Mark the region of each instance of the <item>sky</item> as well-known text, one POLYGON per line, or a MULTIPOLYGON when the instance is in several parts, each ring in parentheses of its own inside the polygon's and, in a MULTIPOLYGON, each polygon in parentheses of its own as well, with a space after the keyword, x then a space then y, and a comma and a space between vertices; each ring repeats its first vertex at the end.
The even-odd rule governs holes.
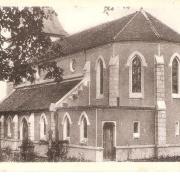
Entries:
POLYGON ((0 0, 0 5, 13 6, 49 6, 55 9, 58 15, 58 17, 64 28, 69 34, 71 34, 96 25, 105 22, 122 17, 122 16, 133 12, 140 9, 142 6, 145 11, 147 11, 158 18, 163 22, 173 28, 180 33, 180 0, 15 0, 17 1, 12 0, 4 1, 5 0, 0 0), (116 9, 108 16, 103 13, 104 6, 112 6, 116 9), (124 7, 130 7, 128 9, 124 7))
POLYGON ((116 19, 140 9, 142 7, 146 11, 150 13, 175 30, 180 33, 180 1, 172 0, 155 0, 157 1, 151 0, 152 1, 144 0, 113 0, 105 1, 107 0, 92 1, 94 0, 88 1, 87 0, 81 1, 74 1, 66 0, 65 2, 59 1, 58 5, 52 3, 52 6, 58 14, 58 17, 65 30, 70 34, 81 31, 88 28, 104 22, 110 21, 116 19), (114 6, 114 11, 108 16, 103 13, 104 5, 114 6))
MULTIPOLYGON (((59 21, 60 21, 64 29, 70 34, 72 34, 105 22, 113 20, 134 12, 142 7, 146 11, 150 13, 157 18, 172 28, 176 31, 180 33, 180 0, 15 0, 17 1, 12 0, 4 1, 5 0, 0 0, 0 4, 3 6, 49 6, 53 8, 57 12, 59 21), (103 13, 104 6, 110 6, 114 7, 114 11, 108 16, 103 13)), ((0 82, 0 99, 6 95, 6 85, 0 82)))

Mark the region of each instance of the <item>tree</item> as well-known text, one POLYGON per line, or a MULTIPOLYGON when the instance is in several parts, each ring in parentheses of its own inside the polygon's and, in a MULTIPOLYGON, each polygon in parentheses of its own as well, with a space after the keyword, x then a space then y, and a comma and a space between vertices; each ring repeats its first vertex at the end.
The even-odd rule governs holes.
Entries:
POLYGON ((47 70, 46 78, 53 78, 58 81, 62 80, 62 76, 63 70, 59 67, 57 65, 55 61, 47 61, 47 59, 53 58, 57 57, 61 55, 61 46, 57 43, 52 43, 50 37, 46 35, 43 31, 43 21, 56 12, 46 7, 25 7, 21 8, 17 7, 0 7, 0 80, 7 80, 16 84, 21 83, 23 78, 24 78, 31 82, 35 81, 35 77, 34 75, 37 70, 36 68, 37 64, 43 70, 47 70))

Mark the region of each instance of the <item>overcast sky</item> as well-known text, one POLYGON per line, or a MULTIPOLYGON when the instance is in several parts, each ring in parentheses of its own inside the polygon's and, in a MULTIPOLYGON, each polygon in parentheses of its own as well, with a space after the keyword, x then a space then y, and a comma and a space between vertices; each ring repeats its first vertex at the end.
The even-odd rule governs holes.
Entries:
MULTIPOLYGON (((133 12, 140 9, 142 6, 145 11, 150 13, 175 30, 180 33, 180 0, 15 0, 7 0, 9 1, 0 0, 0 5, 13 6, 50 6, 54 8, 58 15, 59 20, 66 31, 70 34, 80 31, 104 22, 110 21, 116 19, 133 12), (112 6, 116 9, 108 16, 103 13, 104 6, 112 6)), ((0 84, 0 97, 4 95, 6 90, 4 86, 0 84)))
POLYGON ((54 8, 58 14, 59 19, 63 26, 66 31, 71 34, 82 30, 96 25, 98 24, 116 19, 133 12, 140 9, 142 6, 145 11, 146 11, 150 13, 180 33, 180 3, 179 3, 175 1, 164 1, 161 5, 161 3, 150 4, 150 5, 146 3, 137 4, 139 3, 134 4, 130 3, 129 4, 121 3, 124 0, 119 0, 115 1, 120 3, 115 3, 106 4, 105 1, 99 4, 94 3, 88 4, 75 4, 73 3, 69 5, 62 4, 62 6, 54 6, 54 8), (103 13, 104 6, 107 6, 105 5, 109 5, 114 7, 115 8, 113 12, 111 12, 109 16, 103 13))
POLYGON ((158 18, 163 22, 173 28, 180 33, 180 0, 15 0, 17 1, 12 0, 4 1, 5 0, 0 0, 0 4, 3 5, 27 6, 49 6, 53 7, 58 14, 59 19, 63 26, 66 31, 71 34, 93 26, 101 23, 109 21, 113 19, 116 19, 130 13, 140 9, 142 7, 147 11, 158 18), (116 9, 108 16, 103 13, 104 6, 108 5, 113 7, 116 9), (129 9, 122 7, 130 7, 129 9))

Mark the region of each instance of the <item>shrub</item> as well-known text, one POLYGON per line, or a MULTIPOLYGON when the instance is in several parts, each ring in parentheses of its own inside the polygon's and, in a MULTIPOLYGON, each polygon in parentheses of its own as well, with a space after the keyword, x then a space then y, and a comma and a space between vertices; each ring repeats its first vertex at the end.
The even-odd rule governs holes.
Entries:
POLYGON ((1 149, 0 150, 0 161, 3 162, 7 162, 14 161, 14 154, 9 146, 5 147, 7 148, 1 149))
POLYGON ((20 160, 26 162, 33 162, 35 157, 34 149, 34 145, 33 142, 28 139, 27 140, 23 140, 22 145, 20 147, 20 158, 21 156, 20 160))
POLYGON ((65 158, 66 158, 68 151, 69 145, 69 141, 65 140, 58 141, 56 140, 57 141, 52 141, 51 145, 48 150, 47 155, 48 157, 48 161, 51 162, 51 161, 56 162, 61 160, 65 158))
POLYGON ((39 145, 48 145, 48 141, 44 140, 40 140, 39 143, 39 145))

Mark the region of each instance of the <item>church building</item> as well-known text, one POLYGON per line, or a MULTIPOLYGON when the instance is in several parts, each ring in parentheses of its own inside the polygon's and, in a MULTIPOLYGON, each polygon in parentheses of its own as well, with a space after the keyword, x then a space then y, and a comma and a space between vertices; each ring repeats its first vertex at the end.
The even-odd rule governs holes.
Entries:
POLYGON ((46 72, 40 71, 37 74, 36 82, 32 84, 27 82, 15 87, 0 105, 0 138, 1 148, 9 147, 13 150, 18 150, 22 140, 28 138, 32 140, 35 146, 35 152, 41 156, 45 156, 47 152, 48 146, 44 141, 48 141, 48 133, 51 129, 53 139, 64 140, 69 140, 69 147, 68 156, 75 157, 82 157, 87 160, 94 161, 124 161, 138 159, 149 159, 155 157, 159 157, 180 156, 180 40, 180 34, 179 34, 144 10, 141 10, 126 16, 71 35, 64 32, 65 38, 54 42, 61 45, 63 53, 61 57, 50 60, 57 62, 59 66, 64 69, 63 81, 59 83, 52 80, 43 80, 46 72))

